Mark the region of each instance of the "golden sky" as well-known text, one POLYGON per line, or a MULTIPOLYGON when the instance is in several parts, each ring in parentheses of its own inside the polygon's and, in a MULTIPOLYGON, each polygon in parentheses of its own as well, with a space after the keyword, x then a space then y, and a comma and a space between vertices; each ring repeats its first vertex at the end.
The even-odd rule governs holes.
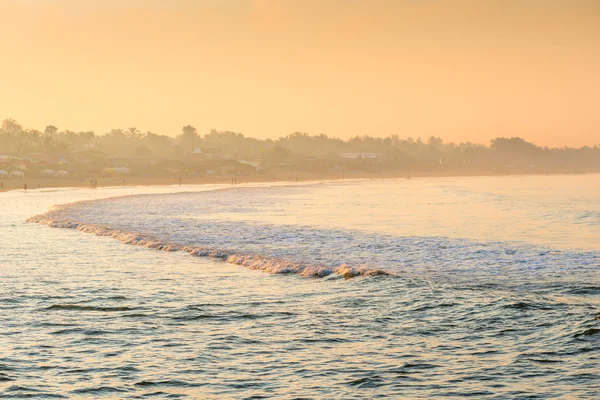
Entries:
POLYGON ((61 129, 105 131, 135 126, 141 130, 176 135, 185 124, 195 125, 202 134, 213 128, 241 132, 249 136, 274 138, 297 130, 345 138, 359 134, 423 137, 440 136, 448 141, 468 141, 486 143, 495 136, 521 136, 542 145, 574 146, 600 144, 600 0, 0 0, 0 119, 12 117, 27 126, 42 129, 52 123, 61 129))

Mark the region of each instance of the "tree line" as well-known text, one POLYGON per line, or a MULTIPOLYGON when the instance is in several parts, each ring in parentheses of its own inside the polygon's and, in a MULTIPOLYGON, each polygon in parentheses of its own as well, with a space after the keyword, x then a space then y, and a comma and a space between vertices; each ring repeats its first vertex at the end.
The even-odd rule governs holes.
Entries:
POLYGON ((568 147, 554 148, 538 146, 518 137, 502 137, 494 139, 487 145, 467 142, 457 144, 445 141, 439 137, 431 137, 425 140, 401 137, 395 134, 385 137, 357 136, 345 140, 321 134, 313 135, 307 133, 297 132, 283 136, 276 140, 251 138, 237 132, 213 130, 202 135, 191 125, 185 125, 176 137, 150 132, 141 132, 138 128, 117 129, 101 134, 90 131, 59 130, 56 126, 49 125, 42 131, 26 128, 13 119, 5 119, 0 126, 0 154, 7 154, 19 157, 31 153, 45 153, 55 157, 68 158, 82 152, 100 152, 112 157, 151 159, 184 159, 190 156, 194 148, 217 148, 223 156, 246 160, 260 160, 272 164, 287 160, 339 158, 339 154, 376 154, 378 159, 392 167, 402 168, 412 165, 430 165, 483 166, 487 167, 512 165, 518 167, 528 167, 600 169, 600 146, 573 148, 568 147))

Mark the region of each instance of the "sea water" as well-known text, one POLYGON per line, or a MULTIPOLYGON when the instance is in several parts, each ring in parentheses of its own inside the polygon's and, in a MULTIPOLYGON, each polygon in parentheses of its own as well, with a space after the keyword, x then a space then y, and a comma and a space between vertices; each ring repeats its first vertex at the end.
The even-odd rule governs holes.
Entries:
POLYGON ((313 184, 268 184, 232 187, 135 188, 4 193, 0 261, 2 275, 0 354, 0 394, 4 397, 91 397, 292 398, 463 397, 501 398, 598 397, 599 385, 600 305, 600 175, 573 176, 478 177, 372 181, 342 181, 313 184))

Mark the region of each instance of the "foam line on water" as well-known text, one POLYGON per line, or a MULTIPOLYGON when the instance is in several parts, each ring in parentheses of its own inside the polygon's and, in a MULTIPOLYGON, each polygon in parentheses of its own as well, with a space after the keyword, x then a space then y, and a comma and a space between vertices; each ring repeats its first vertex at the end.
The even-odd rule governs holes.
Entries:
POLYGON ((150 235, 137 232, 129 232, 95 224, 86 224, 49 218, 47 215, 41 214, 29 218, 27 222, 40 224, 55 228, 72 229, 101 236, 111 237, 125 244, 134 245, 164 251, 182 251, 194 256, 220 259, 240 266, 273 274, 292 274, 315 277, 324 277, 335 273, 346 278, 350 278, 358 276, 394 275, 388 272, 378 269, 366 267, 357 267, 344 264, 334 267, 328 267, 306 263, 299 263, 274 257, 265 256, 257 254, 242 254, 218 249, 169 243, 158 239, 150 235))

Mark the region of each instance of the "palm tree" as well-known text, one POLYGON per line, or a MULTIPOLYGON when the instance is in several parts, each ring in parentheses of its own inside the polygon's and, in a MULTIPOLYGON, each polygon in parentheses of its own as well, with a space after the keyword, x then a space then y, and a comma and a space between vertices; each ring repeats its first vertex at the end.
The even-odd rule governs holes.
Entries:
POLYGON ((126 134, 129 138, 134 139, 139 139, 143 138, 144 134, 135 127, 131 127, 127 130, 126 134))
POLYGON ((49 125, 45 128, 44 133, 47 137, 55 138, 54 137, 54 135, 58 132, 58 128, 55 126, 53 125, 49 125))

